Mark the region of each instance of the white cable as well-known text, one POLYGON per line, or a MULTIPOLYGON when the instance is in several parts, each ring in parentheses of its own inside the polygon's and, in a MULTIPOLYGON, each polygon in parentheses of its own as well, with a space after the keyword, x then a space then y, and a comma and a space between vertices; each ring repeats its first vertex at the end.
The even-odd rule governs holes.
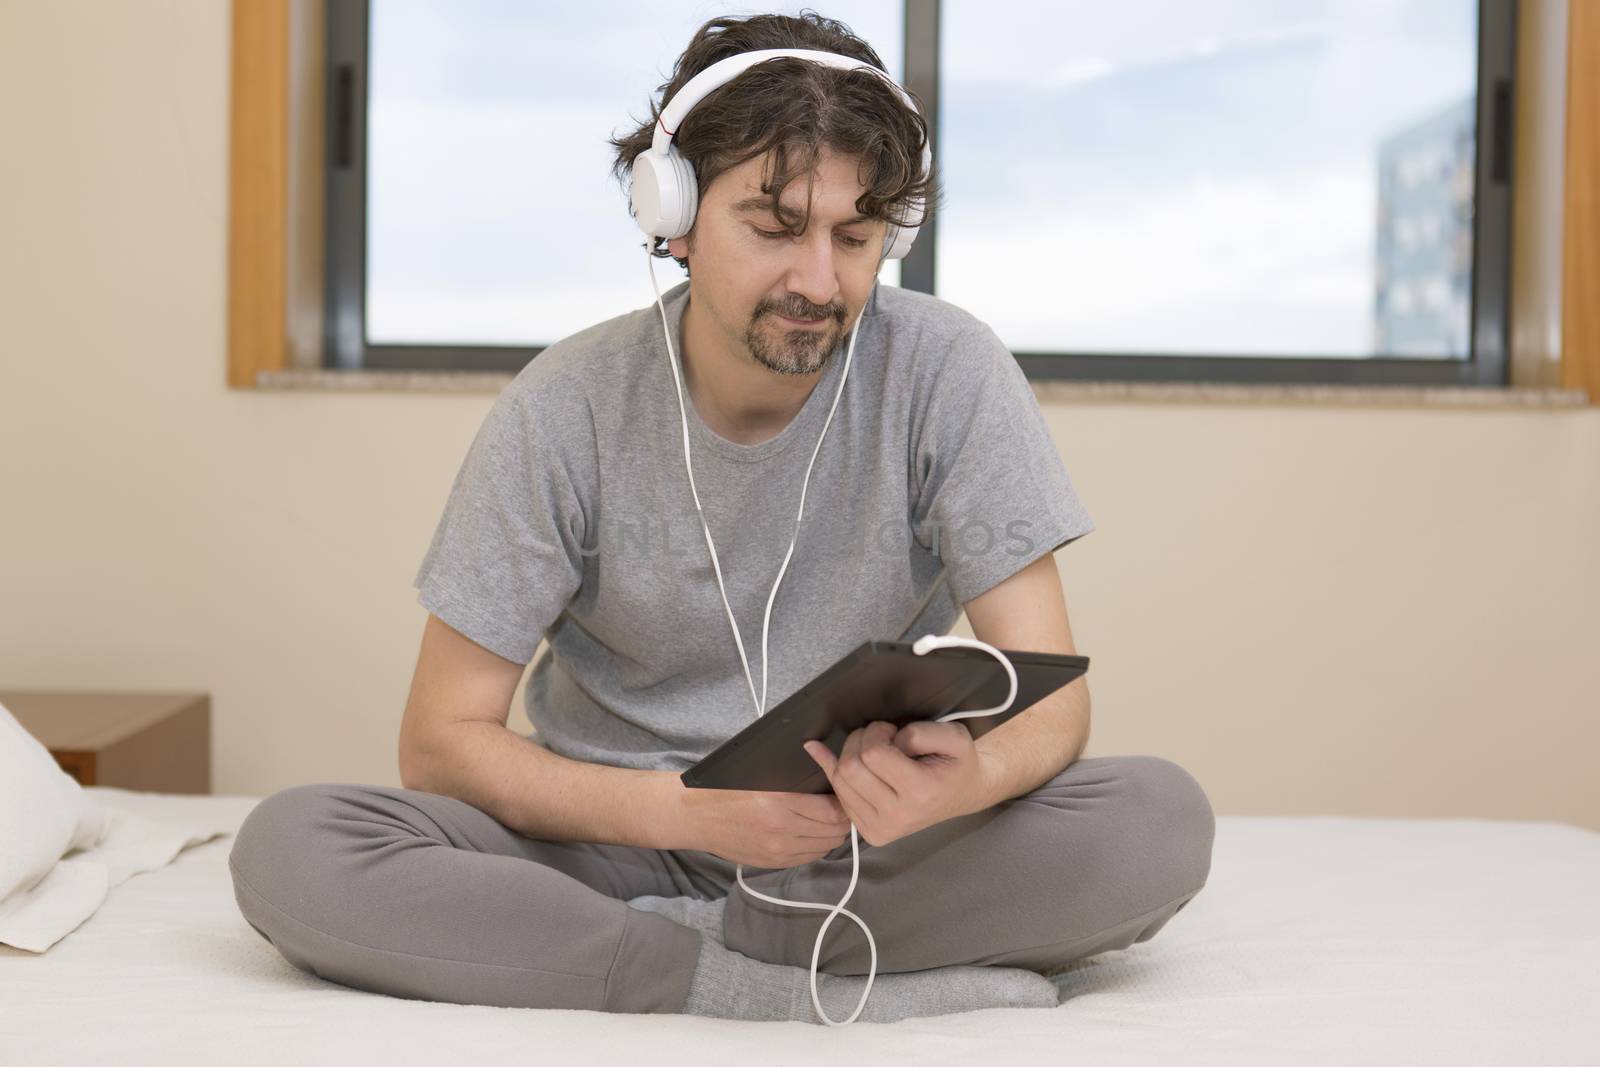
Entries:
POLYGON ((1008 696, 1001 705, 990 709, 979 709, 962 712, 952 712, 933 721, 940 722, 952 721, 965 718, 986 716, 1002 712, 1010 707, 1016 696, 1018 685, 1017 677, 1013 666, 1007 657, 997 648, 980 640, 957 637, 928 634, 918 639, 913 645, 913 651, 918 655, 924 655, 937 648, 948 647, 969 647, 984 651, 997 658, 1007 673, 1009 684, 1008 696))
MULTIPOLYGON (((758 899, 785 906, 829 911, 815 941, 810 972, 810 989, 813 1006, 821 1020, 829 1026, 846 1025, 855 1021, 863 1010, 875 978, 877 962, 876 940, 862 918, 843 907, 853 894, 859 876, 859 844, 857 827, 851 822, 852 874, 845 894, 836 905, 786 900, 763 894, 747 884, 742 877, 742 863, 736 863, 736 880, 742 889, 758 899), (870 955, 868 980, 854 1012, 840 1024, 830 1019, 822 1009, 817 988, 817 976, 821 945, 832 920, 842 913, 859 926, 868 940, 870 955)), ((694 483, 690 455, 688 425, 682 385, 670 328, 655 273, 649 239, 641 243, 646 250, 648 270, 663 324, 682 423, 685 464, 691 491, 709 550, 720 593, 733 632, 758 718, 765 713, 768 677, 767 666, 767 638, 774 599, 793 552, 803 514, 804 501, 812 469, 845 388, 857 336, 865 311, 865 305, 852 329, 839 387, 805 472, 795 523, 795 531, 765 606, 762 635, 762 689, 758 698, 736 620, 729 604, 710 530, 694 483)), ((997 714, 1007 709, 1016 696, 1017 682, 1014 668, 1001 651, 980 641, 929 634, 917 640, 912 648, 918 656, 937 648, 960 645, 980 648, 997 657, 1010 678, 1010 693, 1005 703, 996 708, 954 713, 934 721, 942 722, 960 718, 997 714)), ((887 246, 879 260, 879 271, 887 254, 887 246)))

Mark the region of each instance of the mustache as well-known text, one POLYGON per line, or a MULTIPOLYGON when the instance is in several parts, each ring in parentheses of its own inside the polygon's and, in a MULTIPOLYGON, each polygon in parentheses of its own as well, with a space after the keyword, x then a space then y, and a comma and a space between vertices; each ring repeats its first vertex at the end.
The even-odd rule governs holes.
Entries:
POLYGON ((826 318, 842 320, 845 308, 826 307, 822 308, 807 304, 798 306, 794 305, 779 306, 765 305, 757 311, 757 318, 766 313, 776 314, 796 319, 811 320, 826 318))

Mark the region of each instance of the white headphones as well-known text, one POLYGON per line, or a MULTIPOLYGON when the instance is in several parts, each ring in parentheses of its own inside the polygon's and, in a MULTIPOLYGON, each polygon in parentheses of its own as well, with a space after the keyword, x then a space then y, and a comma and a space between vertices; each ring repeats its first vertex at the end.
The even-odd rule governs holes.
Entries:
MULTIPOLYGON (((874 66, 849 57, 813 50, 769 49, 740 54, 720 61, 693 77, 674 97, 660 115, 651 149, 637 157, 633 165, 632 201, 638 222, 648 237, 679 237, 691 229, 697 208, 697 186, 692 167, 671 145, 672 133, 696 102, 755 63, 778 57, 798 57, 846 69, 865 68, 885 77, 914 109, 912 98, 874 66)), ((844 897, 835 905, 785 900, 761 893, 744 882, 741 864, 736 864, 736 881, 750 895, 770 903, 830 912, 817 934, 810 971, 810 995, 817 1014, 829 1027, 854 1022, 864 1008, 876 974, 877 954, 874 937, 862 918, 843 907, 854 892, 859 872, 858 831, 852 822, 852 877, 844 897), (854 1012, 840 1024, 829 1018, 822 1008, 816 983, 821 944, 833 919, 842 914, 857 924, 866 936, 871 954, 867 982, 854 1012)), ((686 471, 722 599, 758 717, 766 713, 767 675, 767 639, 773 602, 795 548, 811 471, 843 393, 865 307, 852 327, 839 386, 804 476, 795 523, 795 533, 768 598, 762 628, 762 687, 758 696, 742 640, 727 597, 714 544, 693 479, 685 399, 669 321, 655 276, 651 240, 642 241, 664 331, 682 422, 682 439, 686 471)), ((974 647, 995 655, 1008 675, 1010 694, 999 707, 946 714, 935 722, 998 714, 1010 707, 1017 693, 1016 671, 1004 653, 983 641, 928 633, 914 642, 913 651, 920 656, 942 647, 974 647)), ((880 259, 903 258, 911 246, 924 215, 922 201, 914 201, 905 227, 889 226, 880 259)), ((923 170, 928 172, 932 152, 924 145, 923 170)))
MULTIPOLYGON (((692 164, 678 153, 672 141, 684 118, 701 99, 758 63, 785 57, 799 58, 844 70, 865 69, 880 77, 900 94, 907 106, 921 114, 911 96, 880 69, 865 61, 834 53, 803 49, 762 49, 735 55, 714 63, 690 79, 665 106, 659 116, 650 149, 637 156, 632 164, 631 201, 637 222, 647 236, 672 239, 683 236, 692 228, 697 213, 698 187, 692 164)), ((912 200, 903 227, 890 223, 885 238, 883 259, 900 259, 908 255, 926 213, 922 200, 912 200)), ((922 170, 927 174, 931 166, 931 145, 923 143, 922 170)))

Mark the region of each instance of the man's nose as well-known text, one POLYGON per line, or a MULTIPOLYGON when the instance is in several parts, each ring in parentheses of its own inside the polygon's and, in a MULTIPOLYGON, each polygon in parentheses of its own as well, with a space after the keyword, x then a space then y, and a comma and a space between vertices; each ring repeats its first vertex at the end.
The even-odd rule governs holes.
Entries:
POLYGON ((839 291, 836 272, 835 252, 828 235, 814 231, 796 244, 795 260, 791 266, 788 281, 789 290, 804 297, 818 308, 827 308, 836 301, 839 291))

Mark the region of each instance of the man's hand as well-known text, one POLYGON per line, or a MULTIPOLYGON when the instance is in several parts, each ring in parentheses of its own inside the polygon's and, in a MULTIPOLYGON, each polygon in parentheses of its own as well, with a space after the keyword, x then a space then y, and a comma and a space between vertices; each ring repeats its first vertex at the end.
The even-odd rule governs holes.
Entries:
POLYGON ((982 810, 986 793, 986 767, 969 731, 960 723, 916 722, 898 730, 892 723, 876 721, 849 734, 837 759, 822 741, 809 741, 803 746, 823 770, 839 802, 863 838, 879 847, 943 821, 982 810))
MULTIPOLYGON (((678 800, 671 848, 705 851, 739 864, 770 870, 794 867, 820 859, 849 839, 849 821, 839 800, 833 796, 776 792, 685 788, 679 779, 668 784, 678 800)), ((676 778, 677 772, 662 772, 676 778)))

